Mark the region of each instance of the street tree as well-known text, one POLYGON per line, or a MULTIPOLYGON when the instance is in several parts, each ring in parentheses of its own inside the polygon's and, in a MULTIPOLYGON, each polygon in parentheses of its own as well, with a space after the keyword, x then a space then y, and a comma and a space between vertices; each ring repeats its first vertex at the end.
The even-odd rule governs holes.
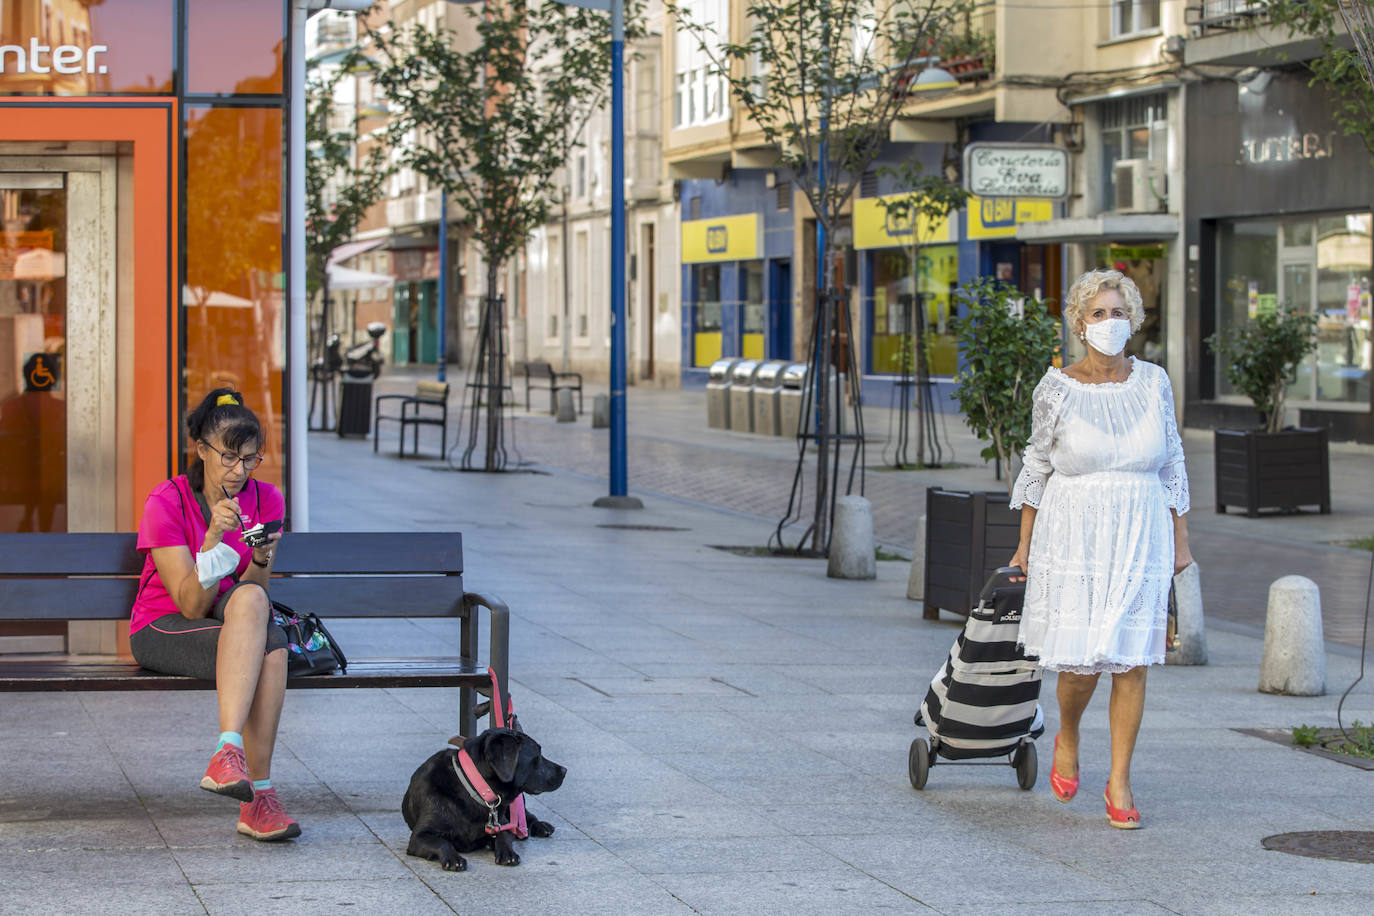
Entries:
POLYGON ((379 200, 391 171, 383 143, 373 143, 365 153, 359 149, 357 128, 361 112, 341 112, 335 97, 340 81, 348 75, 346 67, 327 72, 316 71, 307 86, 305 231, 308 298, 312 299, 318 291, 324 294, 319 332, 321 352, 328 345, 330 313, 328 258, 335 249, 352 238, 369 209, 379 200))
POLYGON ((494 0, 479 7, 465 8, 465 34, 415 23, 406 28, 367 27, 367 37, 373 49, 374 83, 386 95, 391 113, 389 140, 401 163, 427 178, 432 187, 442 188, 467 224, 486 264, 486 299, 482 312, 476 369, 481 386, 474 389, 467 467, 480 427, 485 427, 485 455, 481 470, 505 469, 501 407, 504 402, 504 302, 499 295, 500 268, 514 258, 537 227, 545 223, 556 188, 555 175, 571 148, 559 126, 573 123, 610 77, 610 27, 607 15, 546 0, 494 0))
POLYGON ((854 447, 845 492, 853 491, 856 467, 862 472, 863 435, 857 370, 852 348, 840 344, 852 338, 844 291, 835 288, 836 232, 858 185, 884 148, 891 126, 909 100, 922 92, 916 80, 936 47, 962 24, 968 3, 939 0, 751 0, 746 9, 748 35, 734 42, 725 39, 729 24, 699 21, 685 2, 670 6, 681 27, 690 33, 746 117, 744 130, 756 127, 781 169, 788 171, 816 217, 820 254, 815 301, 810 317, 810 380, 803 417, 816 416, 812 432, 802 433, 788 514, 779 525, 777 540, 797 512, 809 438, 817 442, 813 513, 796 549, 827 553, 833 502, 839 488, 840 451, 848 441, 854 447), (846 397, 853 408, 854 432, 845 434, 839 421, 846 397), (839 372, 847 376, 847 392, 839 385, 839 372), (837 370, 832 384, 830 367, 837 370))
MULTIPOLYGON (((926 173, 919 159, 912 157, 895 166, 879 167, 878 174, 892 177, 903 192, 879 198, 879 203, 894 234, 907 242, 910 300, 902 304, 904 320, 900 370, 901 380, 914 382, 917 423, 915 467, 940 466, 942 457, 934 420, 935 416, 930 380, 926 324, 928 311, 920 285, 922 270, 921 249, 933 239, 938 228, 948 225, 950 216, 965 206, 972 194, 939 173, 926 173), (928 451, 934 456, 934 463, 927 466, 928 451)), ((901 393, 900 425, 894 449, 894 466, 901 468, 908 467, 906 448, 909 436, 907 415, 913 393, 905 384, 901 393)))

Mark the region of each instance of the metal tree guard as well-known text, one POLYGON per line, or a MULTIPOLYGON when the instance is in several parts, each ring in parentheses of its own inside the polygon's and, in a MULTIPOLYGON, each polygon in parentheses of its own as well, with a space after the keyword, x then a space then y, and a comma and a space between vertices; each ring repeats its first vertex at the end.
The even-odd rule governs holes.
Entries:
POLYGON ((504 296, 484 300, 477 339, 473 378, 467 383, 470 394, 468 421, 468 441, 461 460, 461 470, 497 472, 506 470, 508 462, 504 439, 504 423, 507 404, 506 390, 508 383, 505 365, 504 312, 504 296), (474 461, 480 441, 483 446, 479 465, 474 461))
POLYGON ((936 426, 934 399, 934 384, 930 377, 925 342, 925 317, 926 293, 900 295, 899 302, 902 312, 902 346, 899 377, 894 384, 893 394, 900 402, 896 411, 897 425, 892 462, 895 468, 939 468, 943 465, 944 453, 936 426), (916 459, 913 465, 908 455, 912 430, 910 415, 912 406, 918 407, 916 426, 916 459))

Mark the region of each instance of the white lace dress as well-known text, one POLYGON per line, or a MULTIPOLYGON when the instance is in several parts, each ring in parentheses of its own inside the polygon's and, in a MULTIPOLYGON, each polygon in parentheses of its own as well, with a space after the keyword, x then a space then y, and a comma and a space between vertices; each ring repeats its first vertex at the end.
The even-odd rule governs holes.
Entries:
POLYGON ((1011 500, 1012 509, 1026 504, 1038 508, 1028 555, 1029 571, 1019 642, 1048 669, 1078 673, 1122 672, 1137 666, 1164 663, 1167 602, 1174 560, 1172 509, 1183 515, 1189 508, 1188 484, 1169 380, 1162 367, 1132 358, 1132 371, 1123 383, 1087 384, 1051 367, 1033 394, 1033 430, 1011 500))

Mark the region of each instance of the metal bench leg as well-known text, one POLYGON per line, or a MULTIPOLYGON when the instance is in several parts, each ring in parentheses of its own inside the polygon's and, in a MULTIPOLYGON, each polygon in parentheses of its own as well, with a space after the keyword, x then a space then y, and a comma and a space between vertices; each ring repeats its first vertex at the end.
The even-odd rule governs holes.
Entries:
POLYGON ((510 689, 508 659, 509 649, 509 611, 507 605, 497 597, 488 594, 468 592, 463 595, 463 607, 469 617, 473 616, 475 607, 486 607, 489 611, 489 643, 488 666, 497 676, 502 696, 493 698, 493 713, 489 719, 490 727, 495 727, 495 712, 497 702, 503 710, 508 706, 510 689))

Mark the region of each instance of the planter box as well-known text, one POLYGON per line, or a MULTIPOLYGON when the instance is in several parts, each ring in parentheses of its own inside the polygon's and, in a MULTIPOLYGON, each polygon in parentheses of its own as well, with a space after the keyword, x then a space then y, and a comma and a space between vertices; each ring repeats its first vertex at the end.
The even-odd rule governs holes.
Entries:
POLYGON ((1005 492, 966 492, 929 488, 926 495, 926 535, 924 569, 923 619, 937 619, 941 608, 967 617, 974 600, 991 574, 1008 562, 1018 546, 1021 512, 1007 508, 1009 500, 1005 492))
POLYGON ((1290 428, 1271 434, 1258 430, 1215 429, 1216 512, 1224 514, 1228 506, 1243 508, 1249 517, 1256 517, 1263 508, 1293 512, 1304 506, 1316 506, 1323 515, 1330 512, 1328 436, 1326 428, 1290 428))

